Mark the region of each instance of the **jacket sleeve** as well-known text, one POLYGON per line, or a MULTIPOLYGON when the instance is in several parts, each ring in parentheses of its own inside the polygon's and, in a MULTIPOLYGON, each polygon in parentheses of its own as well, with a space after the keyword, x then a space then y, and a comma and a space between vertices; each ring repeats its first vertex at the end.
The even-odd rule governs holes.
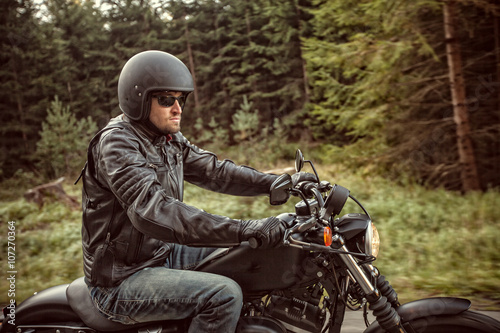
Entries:
POLYGON ((146 235, 163 241, 196 246, 228 246, 240 243, 239 237, 240 221, 221 216, 210 214, 194 207, 185 204, 167 195, 157 178, 155 170, 150 167, 146 159, 140 150, 140 145, 136 137, 124 130, 114 130, 101 137, 98 149, 98 175, 102 182, 106 184, 120 202, 122 207, 127 211, 127 215, 134 227, 146 235))
POLYGON ((242 196, 248 196, 269 195, 271 185, 278 176, 273 174, 266 174, 258 171, 250 167, 236 164, 229 160, 219 161, 216 155, 210 152, 203 150, 192 144, 185 138, 177 134, 174 138, 182 141, 184 160, 184 172, 185 180, 196 185, 212 191, 226 194, 242 196))

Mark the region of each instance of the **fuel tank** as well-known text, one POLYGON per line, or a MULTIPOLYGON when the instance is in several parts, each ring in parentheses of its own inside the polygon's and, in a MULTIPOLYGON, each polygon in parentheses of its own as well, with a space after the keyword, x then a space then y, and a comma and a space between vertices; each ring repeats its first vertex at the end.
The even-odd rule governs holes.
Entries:
POLYGON ((242 288, 244 295, 255 295, 264 294, 271 290, 288 288, 304 280, 310 279, 311 274, 314 274, 315 267, 312 267, 311 263, 308 257, 308 252, 292 247, 281 247, 266 249, 252 249, 247 242, 243 242, 240 246, 226 250, 224 254, 205 264, 196 269, 200 271, 223 275, 236 281, 242 288))

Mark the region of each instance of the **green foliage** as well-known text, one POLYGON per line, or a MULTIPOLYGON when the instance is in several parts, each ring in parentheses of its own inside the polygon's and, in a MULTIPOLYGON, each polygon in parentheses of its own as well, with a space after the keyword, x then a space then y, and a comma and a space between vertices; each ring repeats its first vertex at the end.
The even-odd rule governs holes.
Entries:
POLYGON ((295 145, 288 142, 288 132, 286 126, 279 119, 275 119, 271 125, 265 126, 261 126, 259 120, 259 111, 253 109, 253 102, 247 100, 245 95, 242 104, 240 104, 240 108, 233 116, 233 122, 230 128, 236 133, 234 138, 238 145, 232 150, 238 152, 237 160, 247 164, 254 165, 257 163, 271 166, 275 161, 292 156, 295 149, 295 145), (255 156, 260 156, 259 161, 255 161, 255 156))
POLYGON ((38 181, 37 176, 32 172, 28 172, 22 169, 18 169, 13 176, 1 182, 0 183, 0 200, 14 200, 22 196, 25 191, 32 187, 32 185, 38 181))
POLYGON ((198 134, 193 137, 194 143, 205 149, 222 155, 226 158, 240 161, 241 163, 268 168, 274 168, 276 161, 293 156, 297 145, 288 141, 289 131, 289 127, 278 119, 274 119, 272 125, 262 126, 259 120, 259 111, 253 109, 253 102, 248 100, 245 95, 239 109, 233 116, 230 127, 235 134, 233 139, 238 145, 229 146, 229 131, 225 129, 212 117, 211 121, 207 123, 203 122, 202 117, 196 120, 195 128, 198 134), (255 160, 254 156, 259 156, 259 160, 255 160))
POLYGON ((253 108, 253 102, 249 102, 246 95, 243 95, 243 104, 240 104, 240 108, 232 117, 233 122, 230 128, 236 133, 234 138, 236 142, 240 143, 247 140, 254 141, 254 137, 258 130, 259 124, 259 111, 253 108))
MULTIPOLYGON (((16 258, 15 263, 17 272, 15 301, 20 302, 35 293, 51 286, 70 282, 83 274, 80 231, 81 227, 81 212, 73 210, 57 202, 46 204, 40 209, 34 204, 28 203, 23 199, 8 202, 2 201, 0 205, 0 225, 5 226, 8 221, 14 221, 16 229, 16 258)), ((7 256, 3 252, 7 250, 7 239, 3 236, 0 240, 1 251, 0 264, 3 268, 7 266, 6 260, 7 256)), ((7 303, 8 280, 2 279, 0 283, 0 290, 3 295, 0 299, 0 303, 7 303)))
POLYGON ((92 136, 97 130, 97 126, 90 117, 77 121, 76 117, 70 110, 69 106, 64 107, 62 103, 56 96, 50 107, 47 111, 47 116, 46 120, 42 125, 41 137, 37 144, 36 156, 40 161, 38 164, 42 173, 49 179, 65 175, 73 175, 84 166, 86 158, 86 150, 88 143, 92 136))
POLYGON ((417 28, 416 18, 422 6, 429 6, 429 1, 414 1, 405 5, 401 2, 375 1, 343 1, 331 0, 314 12, 315 16, 314 25, 318 34, 313 38, 306 40, 304 56, 307 60, 316 103, 313 110, 318 120, 330 124, 334 124, 337 129, 346 130, 349 135, 355 137, 368 136, 374 140, 380 137, 386 123, 397 113, 401 104, 411 91, 407 83, 413 79, 412 75, 402 75, 402 71, 414 62, 415 50, 424 46, 425 42, 417 28))
POLYGON ((212 117, 209 123, 204 123, 203 118, 197 118, 194 127, 199 135, 196 136, 196 143, 200 145, 208 146, 216 148, 220 148, 225 146, 228 142, 229 139, 228 134, 228 130, 219 125, 215 119, 215 117, 212 117))

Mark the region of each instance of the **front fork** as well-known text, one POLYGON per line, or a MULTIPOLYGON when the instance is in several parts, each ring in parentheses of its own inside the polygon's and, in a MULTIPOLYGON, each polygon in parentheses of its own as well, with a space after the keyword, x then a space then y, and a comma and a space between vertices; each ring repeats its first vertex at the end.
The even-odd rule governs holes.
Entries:
MULTIPOLYGON (((402 324, 401 319, 396 309, 399 305, 396 293, 383 276, 380 276, 378 271, 373 265, 366 264, 362 268, 351 254, 344 254, 339 256, 346 266, 348 270, 361 289, 370 305, 369 307, 381 327, 389 333, 407 333, 402 324), (378 282, 375 287, 370 280, 369 274, 378 282)), ((347 252, 349 252, 341 236, 337 235, 333 240, 339 245, 338 249, 347 252)))

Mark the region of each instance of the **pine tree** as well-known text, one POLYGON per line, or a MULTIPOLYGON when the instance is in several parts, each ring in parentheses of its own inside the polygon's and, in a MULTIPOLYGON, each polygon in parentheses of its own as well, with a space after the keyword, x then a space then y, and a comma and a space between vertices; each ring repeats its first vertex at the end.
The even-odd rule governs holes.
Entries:
POLYGON ((62 102, 56 96, 50 107, 47 111, 47 116, 42 125, 42 130, 40 133, 40 139, 37 143, 36 156, 38 162, 39 172, 48 179, 51 179, 66 175, 74 175, 78 173, 84 165, 86 158, 86 151, 88 143, 97 129, 95 122, 89 117, 77 120, 74 114, 70 110, 70 106, 64 106, 62 102))
POLYGON ((235 133, 235 141, 239 143, 243 141, 251 140, 251 141, 255 140, 255 136, 258 131, 259 125, 259 111, 253 108, 253 102, 249 102, 245 94, 243 98, 243 103, 240 104, 240 108, 232 117, 233 122, 231 128, 235 133))

